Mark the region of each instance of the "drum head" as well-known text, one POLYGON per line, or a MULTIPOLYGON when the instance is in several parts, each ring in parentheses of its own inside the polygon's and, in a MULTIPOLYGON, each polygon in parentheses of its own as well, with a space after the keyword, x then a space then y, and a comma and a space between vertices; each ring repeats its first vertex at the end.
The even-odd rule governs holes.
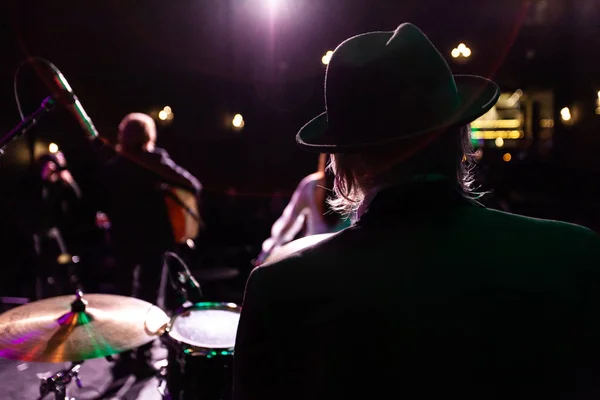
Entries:
POLYGON ((169 332, 169 336, 176 341, 198 348, 205 349, 233 349, 235 344, 236 336, 240 315, 240 309, 235 304, 229 303, 199 303, 193 307, 174 317, 169 332))

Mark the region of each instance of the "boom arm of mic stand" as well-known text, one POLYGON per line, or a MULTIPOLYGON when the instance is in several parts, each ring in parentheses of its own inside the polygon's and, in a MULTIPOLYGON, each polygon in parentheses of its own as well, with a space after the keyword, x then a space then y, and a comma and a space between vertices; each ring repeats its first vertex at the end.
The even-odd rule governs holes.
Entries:
POLYGON ((40 107, 21 122, 9 132, 0 138, 0 155, 4 155, 4 150, 8 143, 28 132, 31 128, 35 126, 40 118, 54 109, 56 102, 52 96, 48 96, 41 104, 40 107))

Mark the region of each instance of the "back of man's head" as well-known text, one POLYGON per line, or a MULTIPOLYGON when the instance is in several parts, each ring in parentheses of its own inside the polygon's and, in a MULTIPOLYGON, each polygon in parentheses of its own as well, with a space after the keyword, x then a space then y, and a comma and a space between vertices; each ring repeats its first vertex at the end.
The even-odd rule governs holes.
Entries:
POLYGON ((141 113, 130 113, 122 120, 119 126, 118 141, 118 150, 124 152, 148 151, 153 148, 156 140, 156 125, 154 121, 149 115, 141 113))
POLYGON ((369 191, 382 186, 404 184, 420 177, 424 179, 428 176, 439 176, 456 182, 457 186, 463 189, 465 193, 469 193, 473 182, 472 169, 474 163, 469 126, 456 126, 442 129, 440 132, 381 146, 376 146, 349 153, 332 154, 330 166, 335 173, 334 197, 330 202, 333 209, 344 214, 350 214, 358 208, 369 191))

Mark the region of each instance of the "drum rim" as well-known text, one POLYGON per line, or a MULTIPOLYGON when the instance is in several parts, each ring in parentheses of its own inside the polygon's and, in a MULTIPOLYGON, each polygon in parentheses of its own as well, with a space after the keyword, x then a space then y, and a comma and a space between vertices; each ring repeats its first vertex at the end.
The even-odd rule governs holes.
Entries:
POLYGON ((203 310, 214 310, 231 311, 240 314, 242 309, 240 306, 232 302, 200 302, 180 309, 171 318, 165 330, 163 337, 171 344, 182 350, 183 354, 194 356, 204 356, 209 358, 217 356, 226 356, 233 355, 234 351, 234 347, 212 348, 196 346, 174 338, 170 334, 176 319, 187 312, 203 310))

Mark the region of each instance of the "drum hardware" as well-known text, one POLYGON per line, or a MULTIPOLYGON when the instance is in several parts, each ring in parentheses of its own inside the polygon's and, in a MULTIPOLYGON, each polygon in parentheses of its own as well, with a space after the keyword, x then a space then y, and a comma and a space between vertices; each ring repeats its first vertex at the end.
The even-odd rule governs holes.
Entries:
POLYGON ((157 375, 158 382, 158 386, 157 389, 159 393, 164 400, 171 400, 171 397, 168 390, 168 382, 167 377, 168 371, 167 365, 163 366, 161 366, 157 375))
MULTIPOLYGON (((67 386, 74 380, 79 389, 83 388, 83 385, 79 377, 79 372, 83 363, 83 361, 72 362, 69 368, 59 371, 52 375, 50 373, 37 375, 41 380, 39 390, 40 396, 37 400, 42 400, 51 393, 54 393, 55 400, 75 400, 75 398, 70 398, 67 393, 67 386)), ((112 356, 108 356, 104 358, 109 362, 113 362, 114 360, 112 356)))
POLYGON ((176 292, 179 298, 180 306, 188 302, 192 304, 202 302, 204 298, 200 285, 194 277, 187 265, 180 256, 173 252, 165 252, 164 257, 164 262, 167 268, 170 283, 172 287, 176 292))
POLYGON ((73 362, 69 368, 62 370, 47 378, 41 378, 40 386, 39 390, 40 396, 37 400, 43 400, 48 394, 53 393, 56 400, 72 400, 67 393, 67 386, 74 380, 78 388, 82 388, 83 386, 79 377, 79 371, 84 361, 76 361, 78 362, 73 362))

